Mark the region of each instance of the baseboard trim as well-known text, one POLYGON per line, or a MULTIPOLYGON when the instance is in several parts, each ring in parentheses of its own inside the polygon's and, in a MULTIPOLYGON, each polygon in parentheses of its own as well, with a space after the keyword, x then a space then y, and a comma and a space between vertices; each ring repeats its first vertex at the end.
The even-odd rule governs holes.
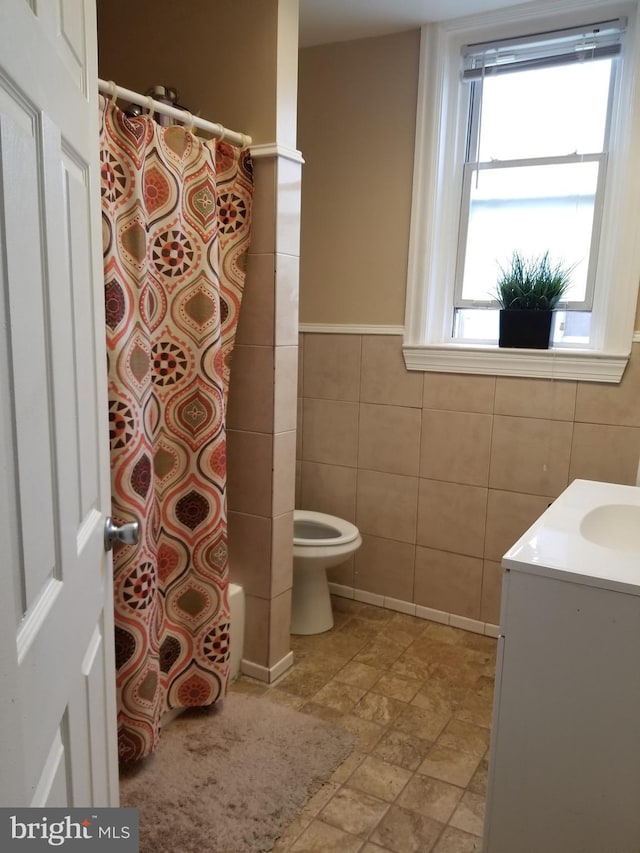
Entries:
POLYGON ((294 658, 294 651, 289 651, 284 657, 273 666, 269 668, 243 658, 240 667, 241 672, 246 675, 268 684, 271 684, 292 667, 294 658))
POLYGON ((444 624, 474 633, 497 638, 499 634, 499 626, 451 613, 442 611, 401 600, 331 582, 329 582, 330 592, 334 595, 389 609, 419 618, 444 624))

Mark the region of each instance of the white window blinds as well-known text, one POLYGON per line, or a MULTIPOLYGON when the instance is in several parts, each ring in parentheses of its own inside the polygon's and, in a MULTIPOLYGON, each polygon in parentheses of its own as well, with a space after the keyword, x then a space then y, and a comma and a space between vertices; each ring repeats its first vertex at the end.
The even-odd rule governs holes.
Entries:
POLYGON ((489 75, 615 56, 620 53, 622 39, 626 25, 626 18, 617 18, 593 23, 585 26, 539 33, 521 37, 504 39, 467 45, 462 48, 463 67, 462 74, 464 80, 470 81, 489 75))

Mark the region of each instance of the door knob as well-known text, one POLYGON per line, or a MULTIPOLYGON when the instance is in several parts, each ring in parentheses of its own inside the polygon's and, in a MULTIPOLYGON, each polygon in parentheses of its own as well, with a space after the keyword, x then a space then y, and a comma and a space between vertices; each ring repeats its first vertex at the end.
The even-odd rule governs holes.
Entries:
POLYGON ((104 545, 105 551, 111 550, 115 541, 130 545, 134 545, 138 543, 139 533, 139 522, 130 522, 118 526, 113 521, 112 517, 107 517, 104 530, 104 545))

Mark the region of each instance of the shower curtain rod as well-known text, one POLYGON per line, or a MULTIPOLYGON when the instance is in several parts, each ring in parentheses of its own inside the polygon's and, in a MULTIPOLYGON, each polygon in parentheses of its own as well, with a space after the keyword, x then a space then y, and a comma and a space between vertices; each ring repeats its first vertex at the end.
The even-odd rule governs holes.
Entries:
POLYGON ((218 123, 210 122, 193 115, 185 110, 179 109, 129 89, 117 85, 112 81, 98 79, 98 85, 99 91, 114 98, 120 98, 149 109, 151 113, 159 113, 168 116, 189 127, 194 127, 212 134, 214 138, 224 141, 236 147, 244 149, 249 147, 252 141, 251 137, 245 134, 230 130, 218 123))

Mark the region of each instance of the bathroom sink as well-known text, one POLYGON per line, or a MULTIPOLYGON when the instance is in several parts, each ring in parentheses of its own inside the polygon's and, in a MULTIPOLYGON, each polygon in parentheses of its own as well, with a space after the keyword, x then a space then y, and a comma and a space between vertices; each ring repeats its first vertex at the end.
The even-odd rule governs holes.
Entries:
POLYGON ((535 572, 543 576, 575 581, 579 577, 582 583, 618 591, 631 592, 640 597, 640 487, 576 479, 557 497, 537 520, 503 556, 503 565, 507 570, 535 572))
POLYGON ((628 504, 606 504, 595 507, 585 515, 580 524, 580 534, 593 543, 607 548, 640 554, 640 506, 628 504))

